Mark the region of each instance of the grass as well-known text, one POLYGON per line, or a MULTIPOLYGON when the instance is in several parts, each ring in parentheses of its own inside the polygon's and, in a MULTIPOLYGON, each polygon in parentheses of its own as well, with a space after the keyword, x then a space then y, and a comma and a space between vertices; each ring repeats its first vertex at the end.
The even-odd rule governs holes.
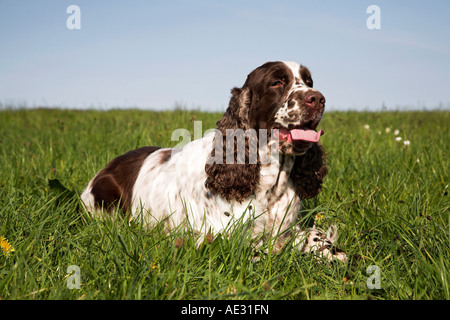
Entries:
POLYGON ((236 225, 231 238, 217 236, 212 243, 205 242, 198 250, 194 248, 195 238, 188 232, 175 231, 169 235, 159 226, 147 231, 137 220, 130 224, 118 217, 106 220, 94 219, 82 209, 78 195, 95 173, 114 157, 139 146, 150 145, 173 146, 179 142, 171 141, 171 133, 178 128, 188 129, 193 137, 195 120, 202 121, 203 131, 213 127, 220 115, 190 111, 154 112, 133 110, 123 111, 77 111, 40 109, 36 110, 0 110, 0 235, 3 243, 12 246, 8 252, 4 244, 0 253, 0 299, 450 299, 450 223, 448 190, 449 178, 449 135, 450 111, 373 113, 335 112, 326 114, 321 126, 325 131, 322 141, 328 153, 330 171, 320 196, 306 202, 301 223, 308 223, 320 212, 319 226, 326 228, 332 223, 338 223, 340 233, 339 244, 350 256, 349 263, 320 263, 310 255, 287 249, 275 256, 266 255, 254 263, 249 238, 242 225, 236 225), (81 289, 68 290, 67 281, 71 276, 66 269, 73 265, 79 266, 81 274, 81 289), (369 289, 366 284, 370 275, 366 271, 370 265, 379 266, 381 289, 369 289))

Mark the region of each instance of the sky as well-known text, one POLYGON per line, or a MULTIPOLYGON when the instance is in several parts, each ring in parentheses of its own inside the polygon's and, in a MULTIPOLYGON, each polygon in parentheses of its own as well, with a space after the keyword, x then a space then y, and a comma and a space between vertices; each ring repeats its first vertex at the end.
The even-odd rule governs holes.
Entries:
POLYGON ((315 87, 326 96, 328 110, 345 110, 450 109, 450 1, 401 1, 362 0, 344 1, 331 0, 309 1, 246 1, 210 1, 93 0, 0 0, 0 106, 85 108, 132 108, 167 110, 177 107, 210 111, 223 111, 228 104, 231 88, 242 86, 248 73, 267 61, 295 61, 308 67, 311 71, 315 87), (71 4, 80 7, 80 29, 68 29, 67 22, 73 13, 66 10, 71 4), (375 4, 380 8, 378 19, 366 8, 375 4), (367 19, 379 22, 380 29, 368 29, 367 19))

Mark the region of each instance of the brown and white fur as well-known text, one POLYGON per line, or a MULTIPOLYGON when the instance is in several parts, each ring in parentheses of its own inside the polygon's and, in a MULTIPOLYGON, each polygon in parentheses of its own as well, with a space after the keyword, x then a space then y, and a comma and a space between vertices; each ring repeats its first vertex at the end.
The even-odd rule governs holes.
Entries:
MULTIPOLYGON (((289 229, 276 238, 273 251, 278 251, 291 237, 295 237, 294 244, 300 251, 311 251, 329 259, 346 260, 346 254, 332 245, 338 235, 334 226, 325 234, 314 228, 301 231, 290 227, 298 222, 302 199, 312 198, 320 192, 322 182, 327 172, 324 150, 319 143, 278 141, 272 133, 273 129, 296 129, 307 128, 316 130, 324 111, 325 97, 314 88, 310 72, 307 68, 294 62, 268 62, 250 73, 242 88, 233 88, 229 105, 223 116, 217 123, 216 132, 207 134, 202 138, 192 141, 181 149, 144 147, 115 158, 91 180, 80 197, 90 212, 108 212, 114 208, 130 214, 133 219, 142 218, 149 226, 163 220, 169 230, 182 224, 191 227, 202 238, 208 232, 215 234, 228 231, 227 227, 235 221, 252 221, 251 232, 255 238, 263 234, 272 236, 289 229), (237 146, 230 151, 226 138, 230 131, 239 129, 246 132, 250 129, 260 132, 267 132, 267 144, 260 145, 248 137, 245 141, 245 155, 239 155, 237 146), (269 152, 273 143, 277 143, 277 152, 269 152), (236 161, 226 161, 227 154, 236 161), (217 156, 223 157, 223 161, 217 161, 217 156), (258 148, 251 148, 252 141, 258 148), (253 152, 255 161, 250 161, 253 152)), ((261 141, 262 137, 257 135, 257 140, 261 141)))

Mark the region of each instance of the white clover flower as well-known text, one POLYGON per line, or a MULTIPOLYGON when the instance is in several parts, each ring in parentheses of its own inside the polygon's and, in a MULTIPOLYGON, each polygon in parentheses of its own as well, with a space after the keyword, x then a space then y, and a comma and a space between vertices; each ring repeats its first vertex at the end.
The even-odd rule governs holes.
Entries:
POLYGON ((397 128, 394 132, 394 135, 397 136, 400 132, 397 128))
POLYGON ((406 140, 402 143, 406 146, 409 146, 410 145, 410 141, 408 140, 406 140))
POLYGON ((399 142, 403 139, 401 137, 397 137, 394 139, 398 142, 399 142))
POLYGON ((386 133, 390 133, 391 130, 388 126, 385 130, 386 133))
POLYGON ((370 129, 370 126, 367 124, 365 124, 364 127, 367 131, 368 130, 370 129))

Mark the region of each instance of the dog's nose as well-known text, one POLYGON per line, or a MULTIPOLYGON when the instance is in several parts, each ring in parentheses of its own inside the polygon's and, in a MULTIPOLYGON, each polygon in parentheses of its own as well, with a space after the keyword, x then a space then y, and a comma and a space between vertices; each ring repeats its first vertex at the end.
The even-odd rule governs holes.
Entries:
POLYGON ((320 92, 316 91, 315 92, 311 92, 306 94, 305 99, 305 104, 309 107, 315 109, 321 109, 324 107, 325 103, 325 98, 320 92))

